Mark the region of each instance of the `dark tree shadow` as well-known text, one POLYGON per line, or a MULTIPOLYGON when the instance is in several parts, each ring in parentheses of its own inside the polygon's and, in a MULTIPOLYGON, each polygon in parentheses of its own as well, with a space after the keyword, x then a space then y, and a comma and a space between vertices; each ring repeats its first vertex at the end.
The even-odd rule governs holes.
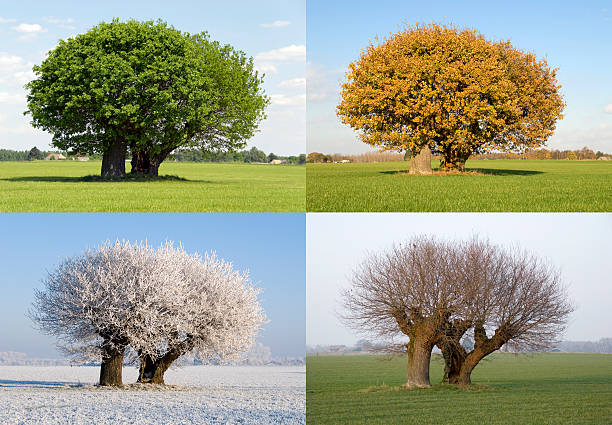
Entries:
POLYGON ((25 182, 63 182, 68 183, 91 182, 146 182, 169 181, 192 182, 214 183, 212 181, 204 180, 193 180, 171 175, 166 175, 154 177, 144 176, 134 176, 128 175, 123 178, 106 178, 96 175, 89 175, 87 176, 70 177, 64 176, 32 176, 10 177, 0 179, 2 181, 25 182))
MULTIPOLYGON (((476 172, 485 175, 495 175, 504 176, 521 175, 525 176, 532 175, 543 174, 543 171, 525 170, 517 170, 499 169, 477 168, 467 168, 465 175, 476 172)), ((409 169, 399 170, 379 171, 380 174, 394 175, 399 174, 409 174, 409 169)), ((435 173, 441 171, 438 169, 431 170, 435 173)), ((460 173, 453 174, 452 173, 448 175, 463 175, 460 173)))
POLYGON ((51 381, 34 381, 12 380, 0 380, 0 387, 8 387, 31 388, 62 388, 67 387, 72 388, 76 388, 92 384, 78 383, 73 382, 51 381))

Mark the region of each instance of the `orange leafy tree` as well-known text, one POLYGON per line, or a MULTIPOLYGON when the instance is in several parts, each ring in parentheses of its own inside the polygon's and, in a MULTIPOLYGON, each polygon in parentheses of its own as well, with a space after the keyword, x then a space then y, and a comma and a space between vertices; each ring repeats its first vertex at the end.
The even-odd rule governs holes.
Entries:
POLYGON ((414 155, 429 149, 442 157, 442 169, 463 171, 465 162, 471 154, 495 151, 515 151, 542 146, 553 133, 557 120, 561 118, 564 105, 556 75, 557 69, 550 69, 545 59, 537 60, 534 54, 516 50, 508 41, 490 42, 475 30, 435 25, 417 25, 390 36, 376 45, 371 43, 357 60, 350 64, 337 112, 342 121, 357 130, 362 141, 381 150, 409 151, 414 155))

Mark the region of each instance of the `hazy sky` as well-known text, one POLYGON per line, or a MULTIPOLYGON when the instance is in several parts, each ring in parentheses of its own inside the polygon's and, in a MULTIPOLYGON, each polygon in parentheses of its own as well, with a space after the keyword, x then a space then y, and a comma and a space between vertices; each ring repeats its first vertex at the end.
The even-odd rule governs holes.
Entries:
POLYGON ((0 254, 0 351, 24 352, 33 357, 62 357, 56 352, 53 338, 45 336, 33 328, 32 323, 25 315, 33 300, 34 288, 41 288, 46 271, 51 270, 65 257, 77 254, 89 247, 94 247, 107 240, 125 239, 132 241, 145 241, 154 246, 168 240, 182 243, 187 252, 203 252, 215 250, 219 257, 231 262, 240 270, 248 269, 256 286, 262 289, 260 301, 269 321, 257 340, 270 348, 273 356, 303 356, 305 333, 305 214, 231 214, 155 214, 151 213, 141 214, 0 214, 0 233, 2 237, 0 254))
POLYGON ((306 341, 307 345, 328 344, 353 344, 361 337, 339 323, 337 313, 342 311, 339 302, 339 289, 348 286, 351 272, 367 253, 385 249, 416 234, 432 234, 441 238, 459 239, 476 235, 489 238, 492 242, 507 245, 517 245, 547 259, 559 269, 577 308, 571 317, 569 326, 564 338, 571 340, 596 340, 603 337, 612 337, 612 275, 610 271, 610 254, 612 250, 612 214, 530 214, 526 213, 510 214, 493 213, 483 214, 388 213, 368 214, 355 213, 345 214, 328 214, 314 213, 307 215, 307 271, 306 308, 307 322, 306 341))
POLYGON ((47 51, 56 46, 59 40, 84 32, 101 21, 109 21, 116 17, 125 20, 131 18, 142 20, 163 19, 180 30, 192 33, 208 31, 212 39, 229 44, 255 58, 256 66, 266 74, 264 86, 273 103, 267 110, 268 119, 263 122, 259 133, 248 143, 265 151, 283 155, 305 153, 305 0, 276 1, 268 0, 253 2, 245 0, 213 1, 164 0, 50 1, 33 1, 3 1, 0 10, 0 148, 25 150, 35 145, 41 149, 48 149, 52 136, 31 128, 28 117, 21 115, 26 108, 24 84, 33 78, 31 67, 43 60, 47 51))
POLYGON ((374 2, 360 0, 307 0, 307 54, 308 102, 307 135, 308 150, 329 153, 359 153, 371 150, 367 145, 357 140, 352 129, 340 123, 335 114, 335 108, 339 101, 339 88, 348 66, 376 36, 382 38, 403 28, 405 23, 451 23, 459 27, 475 28, 492 40, 509 39, 518 49, 534 52, 538 58, 546 58, 550 66, 559 68, 558 76, 567 105, 564 112, 565 118, 558 124, 556 134, 548 141, 551 148, 581 148, 586 145, 595 150, 612 151, 612 54, 612 5, 609 0, 559 1, 444 1, 388 0, 374 2))

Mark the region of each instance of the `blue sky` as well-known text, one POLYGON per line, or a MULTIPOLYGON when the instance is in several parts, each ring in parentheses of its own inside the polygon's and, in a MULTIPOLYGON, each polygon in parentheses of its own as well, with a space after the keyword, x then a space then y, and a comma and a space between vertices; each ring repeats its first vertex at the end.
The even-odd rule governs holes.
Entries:
POLYGON ((516 245, 546 259, 560 271, 570 297, 577 308, 571 317, 564 338, 568 340, 595 340, 612 336, 612 316, 609 311, 612 300, 610 265, 610 253, 612 249, 612 214, 581 213, 573 214, 487 213, 483 214, 453 213, 387 213, 383 214, 357 213, 343 214, 307 214, 307 290, 307 322, 306 341, 307 345, 354 344, 361 336, 346 328, 338 319, 338 313, 342 311, 339 301, 340 290, 349 286, 352 271, 368 253, 387 249, 394 243, 403 241, 416 234, 432 234, 442 239, 464 239, 476 235, 505 246, 516 245))
POLYGON ((356 59, 364 47, 377 36, 384 37, 403 28, 405 23, 451 23, 459 27, 475 28, 492 40, 509 39, 518 49, 534 52, 538 58, 546 58, 550 66, 559 68, 558 76, 566 100, 565 118, 558 124, 556 134, 548 141, 551 148, 581 148, 586 145, 595 150, 612 151, 612 5, 608 0, 564 1, 521 1, 503 2, 481 1, 419 1, 383 0, 375 3, 359 0, 340 0, 336 1, 308 0, 307 5, 307 60, 308 100, 307 135, 308 151, 358 153, 369 151, 369 147, 357 140, 352 129, 341 124, 335 115, 335 107, 339 101, 339 88, 349 63, 356 59))
POLYGON ((108 21, 116 17, 125 20, 131 18, 142 20, 163 19, 178 29, 193 33, 208 31, 212 39, 231 44, 255 58, 256 66, 266 74, 264 88, 273 101, 267 112, 269 118, 260 125, 260 131, 248 144, 280 155, 305 153, 305 0, 276 1, 266 0, 255 2, 235 0, 223 1, 190 1, 184 0, 162 1, 139 0, 79 1, 38 1, 3 2, 0 11, 0 148, 29 149, 34 145, 47 150, 51 135, 30 128, 28 117, 22 117, 25 106, 25 91, 22 86, 32 78, 31 67, 44 59, 46 52, 56 46, 58 41, 85 31, 102 21, 108 21))
POLYGON ((219 257, 231 262, 240 270, 248 269, 256 286, 262 289, 260 300, 269 321, 257 340, 270 348, 273 356, 303 356, 305 336, 305 214, 257 214, 253 213, 245 214, 84 214, 75 214, 0 214, 0 232, 2 239, 0 246, 0 324, 0 351, 24 352, 33 357, 62 357, 55 349, 54 339, 46 336, 34 329, 31 322, 25 315, 33 300, 34 288, 42 288, 41 279, 65 257, 74 255, 89 247, 94 247, 107 240, 125 239, 132 241, 146 240, 149 244, 158 245, 167 240, 181 242, 187 251, 203 253, 214 250, 219 257))

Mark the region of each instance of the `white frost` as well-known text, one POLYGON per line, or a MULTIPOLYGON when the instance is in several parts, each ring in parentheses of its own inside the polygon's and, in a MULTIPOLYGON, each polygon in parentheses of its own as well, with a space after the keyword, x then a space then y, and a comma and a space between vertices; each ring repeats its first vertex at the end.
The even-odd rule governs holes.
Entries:
MULTIPOLYGON (((116 424, 120 423, 143 424, 305 424, 305 367, 241 366, 194 366, 168 370, 166 374, 166 383, 172 386, 169 390, 156 387, 122 389, 93 386, 98 381, 99 368, 59 366, 49 367, 17 366, 0 366, 0 424, 116 424)), ((124 369, 124 383, 136 382, 137 374, 136 368, 128 367, 124 369)))

